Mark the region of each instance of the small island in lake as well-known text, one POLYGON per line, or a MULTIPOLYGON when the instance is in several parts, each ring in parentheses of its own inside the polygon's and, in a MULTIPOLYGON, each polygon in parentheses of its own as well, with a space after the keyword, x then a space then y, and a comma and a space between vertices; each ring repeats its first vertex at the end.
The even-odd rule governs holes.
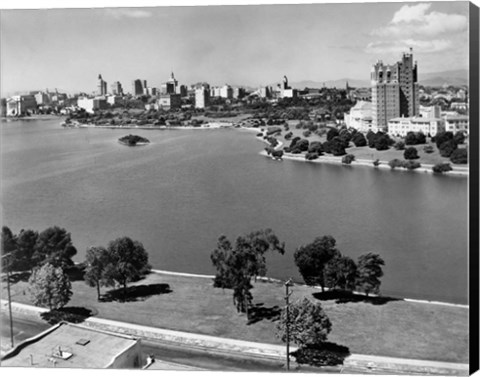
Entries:
POLYGON ((132 135, 130 134, 125 136, 118 139, 118 141, 122 144, 129 146, 145 145, 149 143, 149 140, 143 137, 136 135, 132 135))

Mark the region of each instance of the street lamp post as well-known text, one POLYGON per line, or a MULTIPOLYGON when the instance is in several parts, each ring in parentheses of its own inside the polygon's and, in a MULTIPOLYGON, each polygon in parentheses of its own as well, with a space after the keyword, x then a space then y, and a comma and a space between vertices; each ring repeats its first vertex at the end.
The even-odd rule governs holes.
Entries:
POLYGON ((291 294, 291 292, 289 292, 289 287, 293 285, 291 277, 290 279, 285 282, 286 293, 285 297, 286 305, 286 367, 287 371, 290 370, 290 360, 289 355, 290 347, 289 342, 290 344, 289 333, 289 297, 291 294))

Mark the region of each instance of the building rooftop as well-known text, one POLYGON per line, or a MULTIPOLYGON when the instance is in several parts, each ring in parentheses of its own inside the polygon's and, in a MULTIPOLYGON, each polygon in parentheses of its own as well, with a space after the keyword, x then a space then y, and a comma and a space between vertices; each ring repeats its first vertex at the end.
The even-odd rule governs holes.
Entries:
POLYGON ((391 122, 397 122, 404 121, 408 122, 409 121, 414 123, 417 122, 440 122, 444 120, 440 118, 428 117, 396 117, 398 118, 393 118, 388 121, 391 122))
POLYGON ((68 323, 61 323, 20 344, 10 352, 5 355, 1 362, 1 367, 55 367, 78 368, 106 368, 120 354, 137 344, 139 340, 125 335, 115 334, 68 323))

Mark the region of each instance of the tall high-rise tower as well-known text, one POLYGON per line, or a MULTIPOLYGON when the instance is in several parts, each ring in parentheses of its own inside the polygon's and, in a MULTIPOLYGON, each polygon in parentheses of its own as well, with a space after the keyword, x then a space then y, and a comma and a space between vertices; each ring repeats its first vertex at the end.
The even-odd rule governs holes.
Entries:
POLYGON ((106 81, 103 80, 101 74, 99 74, 98 78, 97 91, 98 95, 106 95, 107 93, 107 85, 106 81))
POLYGON ((411 47, 410 49, 410 53, 404 53, 401 61, 397 63, 399 75, 400 93, 400 115, 406 117, 411 117, 419 114, 419 91, 417 79, 417 62, 413 62, 413 55, 411 47))
POLYGON ((413 117, 419 113, 419 98, 417 76, 417 63, 413 61, 413 56, 411 48, 409 54, 404 53, 401 61, 398 62, 393 65, 384 65, 382 61, 378 61, 371 69, 372 105, 372 126, 374 131, 381 130, 386 131, 389 120, 400 116, 409 117, 413 117))

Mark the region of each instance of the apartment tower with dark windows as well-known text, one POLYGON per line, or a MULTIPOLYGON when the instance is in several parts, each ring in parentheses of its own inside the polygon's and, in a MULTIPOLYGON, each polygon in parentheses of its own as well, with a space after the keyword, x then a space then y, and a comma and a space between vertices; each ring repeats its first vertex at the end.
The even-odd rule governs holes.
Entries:
POLYGON ((372 131, 387 131, 388 121, 393 118, 402 117, 412 117, 419 114, 419 100, 417 72, 417 63, 413 61, 413 56, 411 48, 409 53, 404 53, 401 61, 391 65, 385 65, 381 60, 372 66, 371 73, 372 101, 372 131))

